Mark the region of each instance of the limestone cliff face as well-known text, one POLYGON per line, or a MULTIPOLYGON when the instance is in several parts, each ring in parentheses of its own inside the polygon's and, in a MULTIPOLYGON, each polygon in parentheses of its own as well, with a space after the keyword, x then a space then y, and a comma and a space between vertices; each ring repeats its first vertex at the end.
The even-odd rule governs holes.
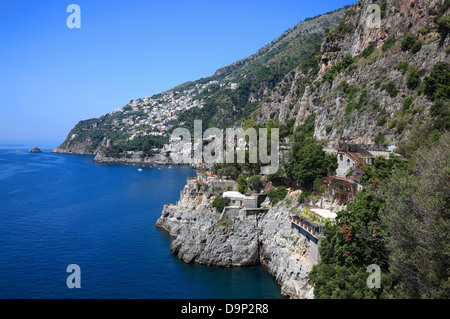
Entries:
POLYGON ((307 276, 316 262, 311 257, 309 251, 311 248, 310 242, 304 237, 293 232, 289 218, 288 220, 289 212, 286 200, 279 203, 269 211, 261 220, 259 226, 261 230, 260 239, 260 261, 275 278, 281 286, 281 294, 291 298, 306 299, 314 298, 313 287, 309 284, 307 276))
POLYGON ((354 56, 362 53, 370 44, 380 48, 388 37, 399 39, 403 38, 406 34, 419 34, 419 30, 427 28, 428 32, 422 35, 422 39, 431 39, 437 35, 433 19, 437 16, 444 4, 444 0, 360 0, 348 11, 343 23, 348 28, 342 28, 345 32, 331 32, 326 38, 322 45, 321 74, 330 66, 342 60, 345 55, 350 54, 354 56), (376 4, 380 9, 381 20, 379 26, 375 24, 375 20, 369 21, 370 15, 376 11, 370 10, 376 4))
MULTIPOLYGON (((164 229, 176 237, 170 246, 171 252, 187 263, 197 263, 212 266, 230 267, 263 265, 276 279, 281 286, 281 294, 293 298, 313 298, 313 287, 308 283, 307 276, 315 262, 309 256, 309 244, 305 238, 297 235, 292 231, 289 216, 287 201, 282 201, 263 215, 254 215, 243 218, 230 218, 217 213, 211 206, 212 198, 208 198, 208 190, 204 186, 192 184, 186 186, 182 192, 177 205, 165 205, 161 216, 157 221, 156 226, 164 229)), ((297 201, 292 198, 288 200, 297 201)))
POLYGON ((435 64, 440 61, 450 61, 449 52, 450 37, 443 38, 439 35, 435 18, 441 15, 449 15, 449 9, 444 6, 444 0, 375 0, 360 0, 350 8, 339 26, 329 32, 322 43, 321 50, 320 69, 317 75, 303 74, 297 69, 289 73, 270 93, 270 101, 265 102, 260 109, 255 112, 261 122, 265 121, 276 113, 280 121, 295 119, 295 127, 302 123, 312 113, 316 114, 315 131, 315 138, 327 141, 330 147, 335 146, 340 138, 345 138, 357 143, 373 144, 376 136, 382 133, 386 143, 393 144, 408 137, 409 132, 414 123, 419 123, 429 119, 429 110, 433 102, 420 92, 419 88, 424 76, 428 75, 435 64), (408 34, 413 35, 416 41, 422 45, 418 51, 402 50, 400 41, 408 34), (420 76, 417 86, 407 86, 407 67, 415 68, 420 76), (352 65, 343 67, 330 78, 326 71, 342 62, 345 56, 353 57, 352 65), (368 24, 371 9, 373 5, 379 5, 381 18, 379 25, 368 24), (410 108, 406 113, 403 107, 406 98, 413 98, 410 108), (388 38, 395 39, 391 49, 382 48, 388 38), (398 67, 399 62, 403 62, 404 69, 398 67))

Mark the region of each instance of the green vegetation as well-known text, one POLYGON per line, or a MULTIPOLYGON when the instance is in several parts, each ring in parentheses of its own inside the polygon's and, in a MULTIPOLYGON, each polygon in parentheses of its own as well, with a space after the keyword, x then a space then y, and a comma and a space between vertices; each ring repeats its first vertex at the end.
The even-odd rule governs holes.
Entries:
POLYGON ((377 193, 378 198, 384 202, 385 207, 380 213, 380 221, 390 235, 386 237, 386 247, 389 252, 389 263, 392 280, 391 294, 403 298, 450 298, 450 285, 448 279, 450 275, 450 249, 448 245, 448 236, 450 229, 449 210, 449 171, 448 160, 450 156, 450 133, 443 134, 439 141, 430 147, 421 148, 416 154, 417 160, 416 164, 411 171, 405 170, 397 171, 388 182, 383 185, 377 193))
POLYGON ((384 0, 380 6, 380 15, 382 19, 386 17, 386 16, 387 0, 384 0))
POLYGON ((407 70, 406 76, 406 80, 407 86, 409 89, 414 89, 418 86, 419 82, 419 73, 417 69, 413 66, 410 65, 407 70))
POLYGON ((386 140, 384 135, 380 132, 379 132, 375 138, 374 141, 377 144, 381 144, 385 143, 386 140))
POLYGON ((286 196, 288 192, 288 191, 284 186, 280 186, 276 188, 273 188, 267 192, 267 195, 271 198, 271 202, 272 206, 276 205, 278 202, 283 200, 286 196))
POLYGON ((411 46, 410 51, 411 52, 414 54, 418 52, 422 47, 423 43, 421 41, 417 41, 411 46))
POLYGON ((402 110, 403 112, 407 112, 410 108, 412 104, 414 99, 413 96, 410 96, 406 97, 403 101, 403 106, 402 110))
POLYGON ((365 58, 369 57, 374 51, 375 50, 375 46, 372 44, 370 45, 362 51, 361 56, 365 58))
POLYGON ((331 67, 327 69, 323 76, 324 81, 326 81, 332 84, 333 80, 336 76, 338 74, 343 70, 344 70, 351 66, 355 61, 352 57, 352 56, 348 54, 343 59, 343 60, 337 63, 332 65, 331 67))
POLYGON ((382 51, 385 52, 392 48, 396 43, 398 41, 395 38, 391 37, 390 37, 386 39, 382 46, 382 51))
POLYGON ((390 159, 376 158, 374 166, 366 166, 362 168, 365 173, 363 181, 367 188, 359 193, 356 202, 348 204, 347 210, 338 212, 339 223, 327 224, 324 229, 326 237, 322 240, 320 248, 321 260, 309 275, 315 286, 315 298, 450 298, 450 287, 448 280, 450 273, 450 249, 444 235, 449 233, 450 223, 448 211, 448 193, 450 192, 448 160, 450 156, 450 133, 446 132, 440 138, 414 151, 416 160, 408 165, 396 157, 390 159), (369 273, 365 271, 370 264, 377 264, 381 269, 381 288, 368 289, 366 282, 369 273))
MULTIPOLYGON (((232 163, 215 163, 211 169, 212 173, 216 174, 220 177, 226 176, 232 179, 237 180, 240 175, 244 176, 240 178, 241 182, 241 189, 244 193, 248 190, 246 177, 260 174, 262 164, 259 159, 259 142, 257 153, 258 154, 257 163, 250 163, 249 153, 248 149, 245 153, 245 163, 237 163, 237 155, 235 152, 235 161, 232 163)), ((271 139, 271 128, 278 128, 280 138, 282 139, 292 133, 284 124, 271 120, 265 124, 255 124, 255 122, 250 120, 245 122, 247 128, 253 127, 259 137, 259 128, 267 128, 268 133, 267 136, 267 144, 268 150, 270 153, 271 139)), ((276 174, 272 176, 277 179, 276 174)), ((293 123, 291 128, 293 130, 293 123)))
POLYGON ((443 40, 446 37, 450 30, 450 16, 448 15, 446 16, 442 16, 437 18, 436 21, 437 25, 437 29, 443 40))
POLYGON ((260 175, 251 175, 247 180, 248 187, 252 189, 253 191, 258 192, 261 190, 263 186, 262 181, 262 176, 260 175))
POLYGON ((401 61, 397 63, 394 68, 403 72, 404 74, 407 70, 409 65, 406 61, 401 61))
POLYGON ((312 115, 306 119, 303 125, 299 125, 294 135, 295 142, 288 156, 288 160, 284 165, 284 169, 288 178, 292 181, 293 184, 299 184, 303 189, 307 190, 312 189, 314 181, 318 178, 326 176, 329 171, 334 171, 337 167, 337 161, 336 156, 325 153, 321 144, 313 138, 315 117, 316 116, 312 115))
POLYGON ((128 152, 142 152, 142 157, 146 156, 151 157, 156 153, 152 149, 162 148, 164 144, 168 143, 168 138, 160 136, 147 136, 136 136, 133 140, 129 141, 120 141, 116 144, 109 147, 103 147, 103 151, 106 156, 119 158, 120 157, 129 157, 128 152))
POLYGON ((387 91, 391 97, 396 97, 398 93, 398 91, 397 89, 394 81, 389 81, 389 82, 382 85, 381 89, 387 91))
POLYGON ((437 62, 433 68, 429 76, 425 76, 423 83, 424 85, 424 91, 432 100, 439 99, 450 99, 450 66, 448 62, 437 62))
POLYGON ((216 208, 216 210, 219 214, 220 213, 223 211, 224 207, 228 205, 229 203, 229 199, 230 198, 226 197, 225 198, 219 195, 220 196, 215 197, 215 198, 212 204, 212 207, 216 208))
POLYGON ((409 34, 402 38, 401 43, 401 48, 403 51, 407 51, 411 49, 411 47, 415 44, 416 40, 415 36, 411 34, 409 34))
POLYGON ((240 193, 244 193, 244 194, 248 192, 248 187, 247 180, 245 175, 242 174, 238 176, 238 180, 237 178, 238 186, 237 188, 240 193))

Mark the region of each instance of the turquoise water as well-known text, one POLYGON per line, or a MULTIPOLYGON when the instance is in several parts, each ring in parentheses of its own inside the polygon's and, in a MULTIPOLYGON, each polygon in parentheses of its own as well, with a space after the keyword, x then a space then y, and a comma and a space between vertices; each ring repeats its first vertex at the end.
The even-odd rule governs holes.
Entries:
POLYGON ((170 235, 154 226, 164 204, 176 202, 187 178, 195 175, 195 171, 185 166, 179 166, 154 168, 133 166, 94 164, 91 156, 52 154, 53 145, 43 149, 44 153, 27 153, 28 149, 39 144, 30 145, 0 144, 0 298, 280 298, 280 288, 272 277, 262 267, 222 269, 184 263, 170 253, 170 235), (69 289, 66 285, 67 274, 66 269, 69 264, 78 264, 81 270, 81 289, 69 289))

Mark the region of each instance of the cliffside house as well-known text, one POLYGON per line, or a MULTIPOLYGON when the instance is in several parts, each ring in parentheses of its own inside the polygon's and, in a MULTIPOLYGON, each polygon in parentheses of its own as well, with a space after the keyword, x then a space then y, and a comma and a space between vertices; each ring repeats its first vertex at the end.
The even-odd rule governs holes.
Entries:
POLYGON ((317 207, 304 207, 301 212, 297 212, 290 216, 291 224, 291 228, 295 229, 301 234, 309 240, 310 240, 317 244, 319 239, 323 236, 323 229, 326 221, 334 223, 336 220, 337 214, 330 210, 317 207))
POLYGON ((360 145, 356 144, 341 144, 339 149, 337 153, 338 167, 336 171, 337 176, 345 177, 349 173, 352 168, 355 169, 359 168, 364 165, 373 165, 374 163, 375 156, 360 145))
POLYGON ((237 191, 227 191, 222 194, 222 197, 230 199, 229 205, 225 207, 224 212, 229 216, 247 216, 267 212, 268 208, 262 208, 261 203, 266 199, 267 195, 265 194, 251 194, 245 195, 237 191))
POLYGON ((237 191, 227 191, 223 193, 222 197, 227 198, 229 198, 229 206, 233 206, 242 207, 244 202, 245 196, 245 195, 237 191))

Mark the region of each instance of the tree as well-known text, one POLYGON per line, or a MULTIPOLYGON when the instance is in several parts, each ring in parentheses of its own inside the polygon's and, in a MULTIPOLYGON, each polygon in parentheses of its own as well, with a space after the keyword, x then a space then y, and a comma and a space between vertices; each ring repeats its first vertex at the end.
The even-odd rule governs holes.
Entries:
MULTIPOLYGON (((319 249, 321 260, 313 269, 309 275, 310 280, 314 283, 314 298, 379 298, 383 296, 383 288, 368 289, 366 282, 369 273, 365 272, 370 264, 377 264, 386 273, 388 269, 386 250, 383 243, 386 232, 380 224, 378 213, 384 204, 374 196, 372 192, 364 190, 358 194, 356 202, 348 204, 347 210, 341 211, 337 213, 338 222, 334 224, 326 223, 324 230, 325 238, 321 239, 319 249)), ((384 284, 390 282, 389 278, 384 278, 384 284)))
POLYGON ((247 180, 245 176, 246 175, 240 174, 237 180, 238 184, 238 186, 237 188, 240 193, 244 193, 244 194, 248 192, 248 187, 247 180))
POLYGON ((433 67, 431 72, 429 76, 424 77, 424 92, 432 99, 440 98, 443 99, 450 99, 450 64, 447 62, 443 62, 441 61, 436 63, 433 67))
POLYGON ((326 223, 324 230, 325 237, 321 241, 319 249, 321 260, 313 269, 309 277, 315 285, 315 298, 383 298, 392 295, 391 287, 393 280, 390 272, 388 254, 385 244, 386 239, 389 234, 386 228, 381 222, 379 214, 383 211, 385 204, 383 200, 377 196, 377 191, 380 186, 388 182, 393 174, 397 171, 403 171, 407 169, 406 164, 397 157, 386 159, 377 157, 374 166, 363 166, 362 168, 365 173, 364 181, 366 188, 358 193, 356 201, 348 204, 347 209, 337 212, 337 220, 336 224, 326 223), (372 264, 376 264, 382 269, 382 288, 368 289, 365 281, 368 276, 367 267, 372 264))
POLYGON ((296 183, 300 184, 305 189, 312 189, 315 178, 320 178, 326 176, 328 172, 336 170, 337 166, 337 160, 335 155, 328 154, 323 151, 322 145, 316 141, 312 140, 307 140, 303 143, 296 142, 293 147, 289 155, 288 161, 285 164, 285 170, 288 177, 296 183))
POLYGON ((385 206, 380 215, 381 222, 388 231, 387 246, 389 253, 389 263, 399 280, 396 290, 400 297, 407 298, 450 298, 450 285, 448 279, 450 275, 450 217, 450 202, 449 198, 450 190, 449 168, 450 150, 450 134, 447 130, 438 142, 431 146, 422 147, 417 153, 417 163, 412 174, 407 171, 398 171, 389 182, 382 186, 379 191, 379 195, 385 202, 385 206))
POLYGON ((248 182, 248 186, 254 191, 259 192, 261 189, 263 185, 262 184, 262 179, 261 175, 253 175, 249 177, 247 181, 248 182))
POLYGON ((226 197, 225 198, 219 195, 214 200, 212 204, 212 207, 215 207, 217 212, 220 213, 223 211, 224 207, 228 205, 229 203, 229 199, 230 198, 226 197))
POLYGON ((407 51, 413 46, 416 41, 415 36, 411 34, 409 34, 402 38, 401 43, 401 48, 403 51, 407 51))
POLYGON ((315 115, 312 115, 307 118, 303 124, 298 126, 294 134, 294 144, 289 153, 287 162, 284 165, 284 169, 288 178, 295 184, 299 184, 306 190, 312 189, 315 179, 326 176, 328 172, 333 171, 337 168, 337 160, 336 156, 324 152, 322 146, 318 141, 314 140, 315 115))
POLYGON ((410 89, 415 89, 417 86, 419 82, 419 73, 417 69, 413 66, 410 65, 407 70, 406 81, 407 79, 407 87, 410 89))

